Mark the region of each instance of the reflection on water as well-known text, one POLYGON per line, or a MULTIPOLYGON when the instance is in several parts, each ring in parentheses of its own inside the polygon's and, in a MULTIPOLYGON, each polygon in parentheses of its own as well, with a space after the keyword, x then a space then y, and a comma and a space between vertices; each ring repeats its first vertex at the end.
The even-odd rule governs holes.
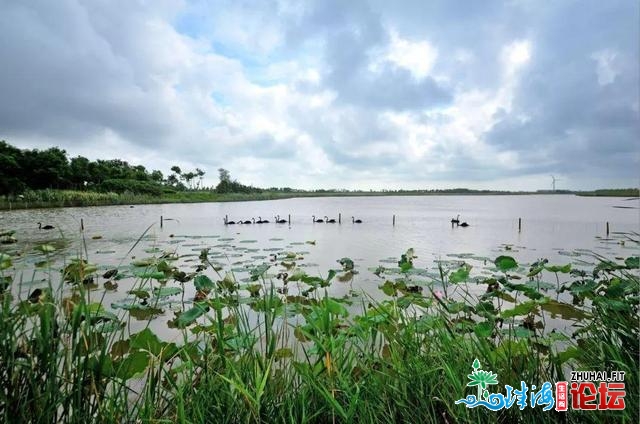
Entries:
MULTIPOLYGON (((362 291, 374 297, 382 296, 377 286, 385 282, 372 272, 379 266, 395 266, 401 253, 412 247, 416 253, 415 266, 425 271, 418 279, 428 280, 438 275, 436 260, 454 267, 464 261, 473 266, 471 275, 491 275, 484 265, 491 265, 496 256, 508 254, 524 265, 544 257, 557 264, 571 263, 576 269, 595 263, 590 251, 609 257, 638 255, 637 243, 624 243, 624 233, 640 232, 640 219, 637 209, 619 208, 615 206, 637 206, 638 202, 614 198, 592 198, 560 195, 532 196, 419 196, 397 197, 307 198, 254 202, 95 207, 0 212, 0 229, 15 229, 18 243, 1 247, 3 251, 19 256, 18 264, 19 274, 13 291, 25 297, 35 288, 60 279, 59 272, 71 259, 81 257, 98 265, 98 274, 113 268, 121 269, 133 276, 138 272, 130 265, 133 261, 168 253, 179 259, 170 264, 188 272, 196 270, 202 249, 209 249, 209 258, 221 268, 219 277, 211 272, 211 278, 222 278, 227 271, 233 272, 239 280, 248 278, 248 270, 263 262, 271 265, 268 275, 275 279, 278 273, 290 271, 293 261, 310 275, 325 277, 330 269, 340 269, 339 259, 347 257, 354 261, 357 273, 352 280, 334 283, 329 289, 333 296, 349 295, 351 290, 362 291), (232 221, 268 219, 268 224, 223 225, 225 215, 232 221), (313 223, 314 216, 341 219, 341 223, 313 223), (56 250, 46 254, 33 249, 44 243, 54 246, 56 250), (458 215, 469 227, 451 226, 451 219, 458 215), (37 221, 55 226, 53 231, 38 230, 37 221), (291 220, 291 224, 275 224, 275 215, 291 220), (605 232, 607 221, 612 232, 608 239, 605 232), (352 216, 362 220, 361 224, 352 223, 352 216), (522 219, 522 230, 518 231, 518 219, 522 219), (79 230, 82 221, 85 232, 79 230)), ((123 299, 139 278, 126 278, 119 281, 118 290, 105 292, 103 288, 104 279, 99 278, 94 300, 105 299, 109 304, 123 299)), ((160 330, 173 314, 167 312, 153 325, 160 330)), ((185 299, 194 297, 193 284, 185 284, 185 299)))

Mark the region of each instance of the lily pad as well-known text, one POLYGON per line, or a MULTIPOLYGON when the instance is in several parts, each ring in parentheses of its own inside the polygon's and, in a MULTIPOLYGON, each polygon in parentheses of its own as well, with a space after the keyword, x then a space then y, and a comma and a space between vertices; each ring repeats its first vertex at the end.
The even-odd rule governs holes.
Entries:
POLYGON ((500 256, 496 258, 494 262, 498 269, 504 272, 517 268, 518 265, 516 261, 513 257, 507 256, 500 256))
POLYGON ((51 253, 57 250, 56 249, 54 246, 53 246, 49 244, 43 244, 33 248, 43 253, 51 253))
POLYGON ((183 328, 193 323, 200 317, 207 313, 210 307, 204 302, 195 302, 193 308, 181 313, 175 321, 179 328, 183 328))
POLYGON ((454 272, 451 273, 449 277, 449 281, 454 284, 456 284, 464 281, 468 279, 471 267, 470 265, 464 264, 464 265, 454 272))
POLYGON ((167 297, 177 295, 182 293, 182 289, 177 287, 161 287, 159 288, 157 287, 153 289, 153 293, 158 297, 167 297))
POLYGON ((3 270, 8 268, 12 266, 12 261, 10 256, 6 254, 2 253, 0 253, 0 270, 3 270))
POLYGON ((156 262, 156 258, 145 258, 143 259, 139 259, 132 262, 132 265, 136 267, 147 267, 152 265, 156 262))
POLYGON ((200 291, 207 292, 211 291, 214 287, 215 286, 213 282, 208 276, 204 275, 199 275, 194 279, 194 283, 196 290, 200 291))

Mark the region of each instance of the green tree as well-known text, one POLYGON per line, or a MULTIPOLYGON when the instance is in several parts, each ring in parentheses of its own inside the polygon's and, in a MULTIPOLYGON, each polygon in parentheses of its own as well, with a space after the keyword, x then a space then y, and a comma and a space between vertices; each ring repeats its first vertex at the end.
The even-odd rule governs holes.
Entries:
POLYGON ((26 187, 24 180, 23 169, 20 164, 22 158, 22 154, 21 150, 9 144, 4 140, 0 142, 0 194, 13 194, 22 192, 26 187))
POLYGON ((231 180, 230 172, 223 168, 219 168, 219 173, 220 181, 215 190, 218 193, 260 193, 264 190, 250 186, 244 185, 235 180, 231 180))
POLYGON ((90 162, 87 158, 80 156, 76 157, 71 159, 69 169, 70 167, 70 171, 69 178, 73 188, 77 189, 81 189, 85 187, 85 183, 91 182, 90 162))
POLYGON ((67 188, 70 184, 68 178, 70 172, 69 167, 69 163, 65 151, 57 147, 53 147, 43 151, 37 150, 24 150, 22 155, 23 159, 21 166, 24 170, 30 170, 23 174, 26 185, 31 188, 35 189, 58 188, 67 188))
POLYGON ((154 170, 150 175, 150 179, 155 182, 162 182, 164 177, 163 176, 162 172, 158 170, 154 170))
POLYGON ((182 174, 182 178, 188 187, 191 189, 193 188, 192 182, 196 175, 194 172, 185 172, 182 174))
POLYGON ((201 170, 200 168, 196 168, 195 172, 198 179, 199 180, 197 184, 196 189, 200 189, 202 186, 203 178, 205 174, 205 171, 201 170))
POLYGON ((146 181, 150 179, 145 167, 141 165, 137 165, 132 168, 132 171, 134 175, 134 179, 138 180, 139 181, 146 181))
POLYGON ((226 182, 226 183, 230 183, 231 182, 231 178, 230 173, 229 171, 223 168, 219 168, 218 170, 219 174, 219 179, 221 183, 226 182))

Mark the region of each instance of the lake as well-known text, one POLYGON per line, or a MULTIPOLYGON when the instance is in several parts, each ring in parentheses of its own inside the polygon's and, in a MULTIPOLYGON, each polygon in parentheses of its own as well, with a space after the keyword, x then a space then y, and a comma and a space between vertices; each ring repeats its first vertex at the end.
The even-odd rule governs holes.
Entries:
MULTIPOLYGON (((425 270, 418 283, 437 277, 437 260, 453 269, 463 262, 473 265, 472 276, 491 275, 490 266, 498 255, 511 255, 524 266, 540 258, 548 258, 554 265, 571 263, 574 268, 588 267, 596 262, 591 252, 613 259, 638 254, 638 244, 628 241, 626 233, 640 232, 639 201, 620 198, 581 197, 570 195, 507 195, 503 196, 418 196, 301 198, 271 201, 120 206, 8 211, 0 211, 0 229, 14 229, 19 243, 0 247, 14 256, 21 284, 14 284, 14 291, 25 298, 34 288, 46 286, 48 278, 59 282, 59 271, 70 259, 82 256, 98 266, 99 274, 116 266, 124 272, 131 269, 130 262, 169 252, 180 258, 171 264, 187 271, 197 267, 199 252, 209 248, 210 259, 221 266, 220 276, 231 270, 240 281, 247 278, 250 269, 262 263, 271 265, 268 276, 274 278, 278 272, 290 271, 280 265, 287 251, 295 253, 296 263, 312 276, 326 276, 329 269, 340 269, 339 259, 346 257, 354 261, 357 274, 345 284, 335 283, 328 290, 334 297, 361 291, 375 298, 382 296, 377 287, 385 281, 372 272, 378 267, 396 267, 400 255, 412 247, 416 256, 414 266, 425 270), (225 215, 231 220, 269 219, 270 223, 262 224, 224 225, 225 215), (57 250, 48 255, 49 264, 43 264, 46 255, 33 249, 41 244, 52 244, 57 250), (340 213, 343 223, 313 223, 312 216, 338 219, 340 213), (451 219, 458 216, 470 225, 465 228, 451 225, 451 219), (291 224, 274 224, 275 214, 286 220, 291 215, 291 224), (38 230, 37 221, 55 226, 53 230, 38 230), (269 261, 273 253, 280 254, 277 262, 269 261), (610 236, 606 236, 606 222, 610 222, 610 236), (352 216, 362 220, 361 224, 352 223, 352 216), (518 230, 518 218, 522 219, 522 229, 518 230), (84 234, 80 229, 81 220, 84 225, 84 234), (160 228, 160 216, 165 220, 160 228)), ((119 281, 119 290, 106 293, 101 287, 105 280, 99 277, 94 297, 111 303, 125 298, 137 279, 127 278, 119 281)), ((165 313, 154 326, 162 326, 173 314, 165 313)), ((185 285, 185 297, 192 297, 196 290, 185 285)), ((206 271, 212 279, 221 279, 215 273, 206 271)))

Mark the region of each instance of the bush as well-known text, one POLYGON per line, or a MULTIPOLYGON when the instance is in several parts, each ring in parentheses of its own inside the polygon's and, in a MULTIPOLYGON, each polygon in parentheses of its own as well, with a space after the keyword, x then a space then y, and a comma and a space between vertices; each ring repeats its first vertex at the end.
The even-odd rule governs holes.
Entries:
POLYGON ((98 191, 103 192, 113 192, 120 193, 129 192, 137 194, 142 194, 161 195, 163 192, 163 187, 156 183, 152 182, 129 179, 110 179, 100 183, 97 187, 98 191))

